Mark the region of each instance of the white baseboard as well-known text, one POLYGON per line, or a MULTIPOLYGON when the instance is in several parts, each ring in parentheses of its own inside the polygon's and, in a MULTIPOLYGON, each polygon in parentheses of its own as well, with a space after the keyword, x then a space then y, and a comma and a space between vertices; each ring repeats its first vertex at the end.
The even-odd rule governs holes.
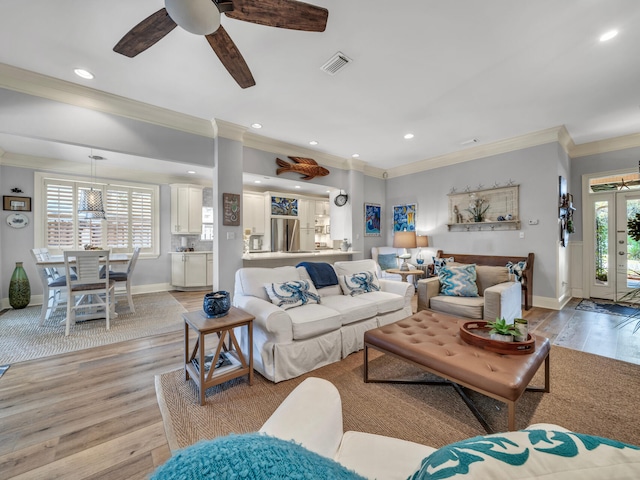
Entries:
POLYGON ((541 308, 545 308, 555 310, 561 310, 572 297, 568 296, 558 299, 549 297, 545 297, 533 296, 533 306, 541 308))

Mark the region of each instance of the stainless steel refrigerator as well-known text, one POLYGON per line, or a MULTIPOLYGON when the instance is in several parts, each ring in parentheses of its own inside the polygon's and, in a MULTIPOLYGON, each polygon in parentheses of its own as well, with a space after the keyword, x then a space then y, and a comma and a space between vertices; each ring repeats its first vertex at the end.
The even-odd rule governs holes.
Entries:
POLYGON ((298 219, 271 218, 271 251, 277 252, 281 251, 285 252, 290 251, 297 251, 300 247, 300 234, 299 230, 300 226, 298 219))

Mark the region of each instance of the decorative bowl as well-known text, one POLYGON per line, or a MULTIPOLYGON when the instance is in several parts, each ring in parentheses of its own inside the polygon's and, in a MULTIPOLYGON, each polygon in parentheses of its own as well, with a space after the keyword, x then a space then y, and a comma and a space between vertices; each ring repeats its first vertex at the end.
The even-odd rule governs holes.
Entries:
POLYGON ((203 310, 207 318, 218 318, 227 315, 231 307, 229 293, 226 291, 219 291, 217 292, 212 292, 205 294, 203 302, 203 310))

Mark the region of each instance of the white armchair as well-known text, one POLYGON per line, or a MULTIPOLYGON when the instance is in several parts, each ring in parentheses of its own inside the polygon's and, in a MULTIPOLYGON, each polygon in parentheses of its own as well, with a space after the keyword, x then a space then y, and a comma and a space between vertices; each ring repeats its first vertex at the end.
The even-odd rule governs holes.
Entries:
MULTIPOLYGON (((397 257, 402 254, 404 249, 385 246, 381 247, 372 247, 371 251, 372 257, 376 264, 378 278, 389 280, 402 281, 401 275, 388 273, 385 271, 390 268, 399 269, 401 263, 397 257)), ((410 283, 414 283, 415 279, 414 275, 409 275, 406 280, 410 283)), ((413 265, 409 264, 410 270, 414 270, 417 268, 413 265)))

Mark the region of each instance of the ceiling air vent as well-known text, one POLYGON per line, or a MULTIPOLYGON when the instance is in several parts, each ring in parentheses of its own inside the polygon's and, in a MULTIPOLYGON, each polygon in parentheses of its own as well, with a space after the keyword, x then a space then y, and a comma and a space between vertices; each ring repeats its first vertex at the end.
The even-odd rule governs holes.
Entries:
POLYGON ((321 70, 330 75, 334 75, 344 67, 352 61, 352 60, 341 52, 338 52, 328 60, 321 68, 321 70))

